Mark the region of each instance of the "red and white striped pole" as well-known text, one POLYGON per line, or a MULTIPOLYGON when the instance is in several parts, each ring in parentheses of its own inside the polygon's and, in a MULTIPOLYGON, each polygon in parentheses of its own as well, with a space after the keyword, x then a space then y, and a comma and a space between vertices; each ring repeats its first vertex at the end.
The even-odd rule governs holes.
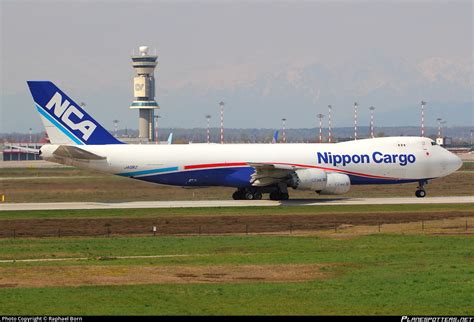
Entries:
POLYGON ((358 105, 356 101, 354 104, 354 140, 357 140, 357 107, 358 105))
MULTIPOLYGON (((441 124, 441 131, 440 132, 442 138, 443 136, 443 127, 446 123, 446 121, 442 121, 441 124)), ((444 135, 446 135, 446 131, 444 131, 444 135)))
POLYGON ((331 143, 332 139, 332 126, 331 122, 332 106, 330 105, 328 105, 328 142, 331 143))
POLYGON ((438 138, 441 138, 441 120, 442 120, 441 118, 437 118, 438 126, 438 138))
POLYGON ((220 107, 220 127, 221 125, 220 134, 220 139, 222 145, 224 142, 224 105, 225 105, 223 101, 222 101, 219 103, 220 107))
POLYGON ((286 143, 286 118, 282 118, 282 139, 283 143, 286 143))
POLYGON ((374 113, 375 107, 371 106, 369 109, 371 113, 370 129, 371 131, 371 138, 372 138, 376 137, 374 135, 374 113))
POLYGON ((424 137, 424 108, 426 104, 426 102, 425 101, 421 101, 421 137, 424 137))
POLYGON ((323 138, 322 137, 322 118, 325 116, 322 114, 318 114, 317 116, 319 119, 319 143, 322 143, 323 138))
POLYGON ((207 143, 210 143, 210 121, 211 115, 206 115, 207 123, 206 138, 207 136, 207 143))

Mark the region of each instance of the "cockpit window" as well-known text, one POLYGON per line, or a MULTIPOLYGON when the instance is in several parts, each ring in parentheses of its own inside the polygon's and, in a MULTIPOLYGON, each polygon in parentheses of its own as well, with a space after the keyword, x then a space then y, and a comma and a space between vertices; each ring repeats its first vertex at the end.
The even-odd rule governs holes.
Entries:
POLYGON ((438 144, 434 141, 431 141, 431 145, 434 146, 438 144))

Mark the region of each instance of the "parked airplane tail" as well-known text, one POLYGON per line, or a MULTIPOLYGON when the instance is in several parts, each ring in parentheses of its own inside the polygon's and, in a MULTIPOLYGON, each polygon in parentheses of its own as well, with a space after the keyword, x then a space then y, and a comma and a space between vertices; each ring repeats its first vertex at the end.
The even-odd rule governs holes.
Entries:
POLYGON ((27 81, 28 85, 34 100, 36 108, 39 113, 47 132, 49 139, 52 144, 89 145, 123 144, 111 134, 54 84, 48 81, 27 81))
POLYGON ((277 143, 278 141, 278 135, 279 133, 277 129, 274 133, 273 140, 272 138, 272 143, 277 143))

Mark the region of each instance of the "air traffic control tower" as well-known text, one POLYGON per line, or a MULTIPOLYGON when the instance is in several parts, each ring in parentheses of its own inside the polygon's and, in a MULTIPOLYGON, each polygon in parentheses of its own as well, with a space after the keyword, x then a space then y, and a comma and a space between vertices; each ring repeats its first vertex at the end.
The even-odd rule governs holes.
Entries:
POLYGON ((154 136, 153 122, 154 120, 154 109, 160 108, 155 99, 155 84, 154 71, 158 63, 157 61, 158 57, 157 55, 148 55, 148 46, 139 46, 139 55, 134 55, 131 57, 133 67, 136 73, 133 84, 134 100, 129 108, 139 110, 139 139, 145 141, 154 141, 154 136))

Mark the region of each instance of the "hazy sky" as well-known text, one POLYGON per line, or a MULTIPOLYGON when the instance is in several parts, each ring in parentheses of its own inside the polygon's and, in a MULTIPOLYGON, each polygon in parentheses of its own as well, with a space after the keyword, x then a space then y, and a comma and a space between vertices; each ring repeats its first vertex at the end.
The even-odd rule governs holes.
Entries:
MULTIPOLYGON (((88 102, 88 110, 101 121, 109 123, 111 113, 116 113, 124 119, 123 124, 136 128, 136 111, 127 111, 131 98, 131 84, 133 73, 129 60, 133 49, 144 43, 158 50, 160 63, 157 75, 159 103, 160 89, 165 92, 180 88, 189 82, 199 82, 202 75, 203 89, 220 82, 234 81, 240 72, 245 74, 270 72, 284 65, 318 61, 330 66, 343 64, 374 53, 415 62, 432 57, 439 57, 472 65, 473 41, 473 1, 300 1, 284 2, 262 1, 194 1, 190 2, 130 1, 1 1, 1 130, 10 131, 15 127, 24 132, 30 126, 37 130, 41 128, 39 118, 35 113, 25 80, 52 80, 74 97, 88 102)), ((199 126, 192 115, 173 115, 173 97, 168 97, 162 109, 166 115, 162 121, 162 126, 199 126)), ((295 114, 293 124, 297 126, 299 116, 295 114)), ((301 125, 305 125, 305 116, 301 116, 301 125)), ((229 126, 240 126, 229 121, 229 126)))

